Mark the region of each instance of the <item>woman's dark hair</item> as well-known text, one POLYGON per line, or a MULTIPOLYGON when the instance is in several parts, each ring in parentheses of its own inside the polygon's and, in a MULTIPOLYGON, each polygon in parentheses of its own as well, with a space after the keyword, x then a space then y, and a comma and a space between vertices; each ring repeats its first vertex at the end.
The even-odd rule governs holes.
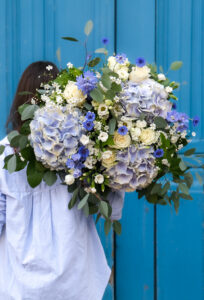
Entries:
POLYGON ((55 64, 51 62, 47 61, 39 61, 31 64, 27 67, 23 73, 19 82, 15 96, 10 110, 10 113, 7 120, 6 125, 7 133, 11 130, 19 130, 22 124, 22 123, 18 109, 19 106, 25 103, 29 103, 36 92, 36 89, 40 88, 41 83, 46 83, 53 79, 55 79, 59 71, 55 64), (47 70, 46 66, 52 66, 51 70, 47 70), (22 92, 29 92, 27 94, 22 92))

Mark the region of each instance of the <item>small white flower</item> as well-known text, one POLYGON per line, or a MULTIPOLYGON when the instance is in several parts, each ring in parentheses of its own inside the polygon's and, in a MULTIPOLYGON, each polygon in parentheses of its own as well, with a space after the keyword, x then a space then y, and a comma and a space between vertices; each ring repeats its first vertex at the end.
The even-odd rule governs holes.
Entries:
POLYGON ((108 134, 105 132, 101 132, 98 137, 98 139, 102 141, 102 142, 106 142, 108 138, 108 134))
POLYGON ((96 189, 93 187, 88 187, 84 189, 87 193, 96 193, 96 189))
POLYGON ((171 143, 175 144, 178 140, 179 138, 179 136, 175 135, 171 137, 171 143))
POLYGON ((32 105, 36 104, 36 102, 34 98, 33 99, 32 97, 31 102, 32 105))
POLYGON ((165 90, 167 93, 171 93, 173 91, 172 87, 168 86, 165 88, 165 90))
POLYGON ((162 164, 168 166, 169 168, 170 165, 167 159, 162 159, 162 164))
POLYGON ((96 175, 94 181, 96 182, 94 183, 101 184, 104 182, 104 176, 100 174, 96 175))
POLYGON ((73 64, 70 62, 68 62, 67 65, 68 69, 73 68, 73 64))
POLYGON ((88 144, 89 142, 89 137, 83 134, 80 139, 80 141, 84 146, 88 144))
POLYGON ((94 121, 94 128, 97 130, 101 130, 101 126, 102 126, 100 122, 96 121, 94 121))
POLYGON ((68 185, 70 185, 74 183, 75 179, 73 175, 69 174, 70 175, 66 175, 65 178, 65 183, 68 185))
POLYGON ((195 137, 196 136, 196 132, 192 132, 192 136, 195 137))
POLYGON ((181 133, 181 137, 184 138, 186 137, 187 133, 187 131, 185 130, 181 133))
POLYGON ((50 85, 49 84, 45 84, 44 87, 45 90, 49 90, 50 89, 50 85))
POLYGON ((142 120, 139 120, 136 122, 136 126, 140 128, 142 128, 146 127, 147 124, 145 120, 141 121, 142 120))
POLYGON ((150 126, 151 129, 155 130, 156 128, 156 126, 153 122, 150 126))
POLYGON ((46 69, 49 71, 53 69, 53 66, 49 65, 45 67, 47 68, 46 69))
POLYGON ((181 144, 178 146, 178 150, 180 150, 184 147, 183 144, 181 144))
POLYGON ((163 73, 159 73, 161 74, 158 74, 158 78, 161 82, 162 81, 166 80, 166 78, 164 74, 163 73))
POLYGON ((101 78, 101 74, 98 72, 95 73, 97 78, 100 79, 101 78))
POLYGON ((61 104, 63 101, 62 97, 61 96, 57 96, 56 99, 57 104, 61 104))

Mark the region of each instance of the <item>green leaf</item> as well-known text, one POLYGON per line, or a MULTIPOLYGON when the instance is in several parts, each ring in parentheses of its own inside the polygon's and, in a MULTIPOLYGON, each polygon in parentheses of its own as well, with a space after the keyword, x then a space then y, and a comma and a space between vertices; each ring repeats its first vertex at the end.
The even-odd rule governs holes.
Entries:
POLYGON ((25 103, 23 104, 18 107, 18 111, 20 115, 21 115, 23 111, 26 107, 30 106, 30 104, 25 103))
POLYGON ((89 208, 88 201, 83 208, 83 211, 86 217, 90 216, 89 215, 89 208))
POLYGON ((183 62, 181 61, 177 61, 173 62, 170 66, 170 69, 173 70, 177 70, 181 68, 183 64, 183 62))
POLYGON ((181 171, 185 171, 187 168, 187 167, 183 161, 182 159, 179 164, 179 166, 181 170, 181 171))
POLYGON ((57 176, 55 172, 51 171, 48 171, 44 173, 43 179, 46 183, 48 186, 52 186, 56 181, 57 180, 57 176))
POLYGON ((183 183, 179 183, 179 188, 182 192, 183 193, 188 195, 189 194, 189 190, 187 185, 183 183))
POLYGON ((179 194, 181 198, 182 198, 186 200, 193 200, 193 198, 189 195, 182 193, 180 194, 179 194))
POLYGON ((85 33, 88 37, 92 31, 93 27, 93 22, 94 21, 90 20, 86 23, 84 30, 85 33))
POLYGON ((189 172, 184 174, 184 179, 189 189, 192 185, 193 183, 193 177, 191 173, 189 172))
POLYGON ((79 42, 78 41, 76 38, 72 37, 62 37, 62 39, 75 42, 79 42))
POLYGON ((7 169, 9 173, 11 173, 15 172, 17 164, 16 155, 12 155, 12 157, 8 160, 7 165, 7 169))
POLYGON ((73 208, 77 201, 78 194, 79 188, 78 187, 74 190, 71 200, 69 202, 68 207, 69 209, 73 208))
POLYGON ((32 119, 36 110, 39 108, 37 105, 30 105, 26 107, 23 111, 21 115, 21 120, 24 121, 28 119, 32 119))
POLYGON ((32 147, 30 146, 27 147, 22 150, 21 149, 21 154, 24 159, 28 161, 34 160, 35 159, 35 155, 32 147))
POLYGON ((155 117, 154 120, 154 122, 157 128, 159 129, 163 129, 168 125, 165 119, 161 117, 155 117))
POLYGON ((26 147, 26 146, 28 142, 28 137, 24 135, 18 135, 16 136, 11 140, 10 145, 15 148, 20 148, 20 150, 21 150, 26 147))
POLYGON ((101 53, 107 55, 108 52, 107 51, 105 48, 99 48, 95 50, 95 53, 101 53))
POLYGON ((170 188, 170 182, 167 181, 163 187, 160 193, 162 196, 165 195, 170 188))
POLYGON ((73 193, 78 187, 78 184, 76 180, 73 184, 68 186, 68 191, 69 193, 73 193))
POLYGON ((121 234, 122 228, 120 222, 116 220, 116 221, 113 222, 113 227, 115 232, 119 235, 121 234))
POLYGON ((11 131, 7 136, 9 143, 10 143, 13 138, 18 135, 19 135, 19 132, 15 130, 13 131, 11 131))
POLYGON ((95 221, 95 223, 96 225, 99 220, 101 216, 101 213, 98 213, 95 221))
POLYGON ((33 93, 28 91, 21 91, 23 92, 19 92, 18 95, 22 96, 27 95, 33 95, 33 93))
POLYGON ((79 203, 77 207, 79 209, 83 208, 87 202, 88 199, 90 194, 89 193, 84 196, 84 197, 79 203))
POLYGON ((90 95, 92 98, 94 100, 100 103, 103 102, 103 95, 100 91, 100 90, 96 88, 97 89, 92 90, 90 94, 90 95))
POLYGON ((27 176, 28 182, 32 188, 34 188, 40 184, 42 180, 43 176, 43 172, 38 172, 40 171, 36 170, 35 166, 35 162, 33 161, 31 162, 29 162, 27 169, 27 176))
POLYGON ((184 152, 185 157, 186 156, 190 156, 194 154, 196 150, 195 148, 192 148, 184 152))
POLYGON ((103 74, 103 76, 101 78, 102 83, 105 88, 110 89, 111 87, 111 83, 112 85, 110 78, 108 74, 103 74))
POLYGON ((99 208, 101 213, 106 217, 108 217, 108 206, 107 202, 103 201, 102 200, 99 204, 99 208))
POLYGON ((88 110, 90 111, 92 109, 92 105, 87 102, 85 102, 83 106, 88 110))
POLYGON ((112 134, 110 135, 114 134, 114 133, 116 126, 116 119, 115 118, 111 118, 108 124, 109 126, 109 134, 112 134))
POLYGON ((89 68, 90 67, 94 67, 98 64, 100 63, 101 59, 98 57, 95 58, 88 63, 89 68))
POLYGON ((112 220, 106 219, 104 223, 104 230, 106 235, 108 235, 108 234, 110 231, 112 223, 111 221, 112 220))
POLYGON ((203 185, 203 180, 199 173, 197 171, 195 174, 198 181, 200 185, 203 185))
POLYGON ((22 124, 22 125, 20 129, 20 133, 24 135, 29 135, 30 133, 30 122, 32 121, 28 120, 26 121, 22 124))
POLYGON ((159 194, 161 190, 161 184, 154 184, 154 185, 150 193, 151 195, 155 194, 159 194))
POLYGON ((2 155, 5 149, 5 146, 4 145, 0 145, 0 155, 2 155))

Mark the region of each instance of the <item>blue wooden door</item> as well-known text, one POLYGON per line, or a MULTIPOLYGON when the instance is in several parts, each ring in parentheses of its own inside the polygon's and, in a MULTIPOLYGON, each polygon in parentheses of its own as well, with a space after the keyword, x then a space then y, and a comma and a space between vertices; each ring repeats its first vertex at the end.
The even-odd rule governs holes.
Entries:
MULTIPOLYGON (((1 43, 0 52, 0 86, 1 124, 0 133, 1 139, 5 134, 4 126, 19 78, 27 65, 33 61, 42 60, 50 60, 63 68, 69 60, 80 67, 84 60, 84 51, 82 46, 65 42, 61 37, 71 35, 83 40, 83 27, 87 20, 92 19, 95 27, 88 44, 90 53, 96 48, 101 47, 101 38, 105 36, 111 41, 108 48, 110 52, 125 52, 133 62, 137 56, 143 55, 149 62, 155 61, 167 71, 170 62, 178 59, 184 61, 184 66, 177 74, 169 73, 170 77, 182 83, 178 96, 182 99, 178 108, 191 116, 199 115, 201 119, 204 114, 204 94, 203 90, 204 76, 204 0, 74 0, 0 0, 0 39, 1 43)), ((99 233, 106 253, 109 265, 113 268, 113 274, 104 296, 104 300, 182 300, 202 300, 204 296, 204 263, 203 223, 204 219, 204 195, 196 177, 192 190, 194 201, 182 201, 177 216, 172 207, 155 207, 137 198, 135 193, 127 194, 122 218, 123 232, 120 237, 113 236, 112 231, 106 239, 103 233, 103 226, 102 221, 98 226, 99 233)), ((194 143, 198 153, 204 153, 204 122, 199 127, 197 136, 194 143)), ((202 168, 198 172, 203 175, 202 168)))

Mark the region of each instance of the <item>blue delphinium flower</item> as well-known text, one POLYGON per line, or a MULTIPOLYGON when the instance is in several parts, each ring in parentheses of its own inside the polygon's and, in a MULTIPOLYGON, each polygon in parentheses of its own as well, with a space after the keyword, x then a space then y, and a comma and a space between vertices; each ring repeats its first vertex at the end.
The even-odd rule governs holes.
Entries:
POLYGON ((93 130, 94 126, 94 123, 92 121, 86 120, 83 122, 83 126, 86 130, 90 131, 93 130))
POLYGON ((127 127, 126 126, 122 126, 118 128, 118 133, 121 135, 126 135, 128 131, 127 127))
POLYGON ((75 164, 73 160, 72 159, 68 159, 66 163, 66 166, 71 169, 74 168, 75 164))
POLYGON ((84 117, 89 121, 94 121, 95 119, 95 113, 93 112, 89 112, 91 111, 87 112, 86 116, 84 117))
POLYGON ((176 111, 171 111, 167 113, 167 115, 166 119, 168 122, 172 122, 173 123, 178 121, 179 119, 179 113, 176 111))
POLYGON ((138 57, 136 60, 136 64, 138 67, 142 67, 145 66, 146 62, 144 58, 142 57, 138 57))
POLYGON ((183 131, 188 129, 188 123, 182 123, 177 127, 176 131, 179 132, 183 132, 183 131))
POLYGON ((98 79, 93 72, 89 71, 87 71, 82 75, 78 76, 76 79, 76 84, 77 86, 84 94, 88 94, 90 92, 95 88, 98 81, 98 79))
POLYGON ((78 178, 82 175, 82 171, 79 169, 75 169, 73 174, 74 178, 78 178))
POLYGON ((80 160, 81 159, 81 155, 78 153, 76 153, 71 156, 73 161, 76 162, 80 160))
POLYGON ((117 54, 115 58, 116 58, 116 60, 119 64, 123 64, 125 61, 127 57, 126 54, 122 53, 121 54, 117 54))
POLYGON ((84 160, 88 157, 89 153, 89 150, 83 146, 81 146, 78 151, 78 153, 82 156, 80 157, 84 160))
POLYGON ((193 126, 197 126, 199 124, 200 120, 201 119, 197 116, 196 115, 193 119, 193 126))
POLYGON ((163 157, 164 153, 163 149, 160 148, 154 151, 154 155, 156 158, 160 158, 163 157))
POLYGON ((187 114, 183 113, 179 113, 178 120, 180 122, 183 124, 185 123, 189 123, 189 118, 187 114))
POLYGON ((105 37, 102 38, 102 42, 105 46, 106 45, 109 43, 109 39, 105 37))

